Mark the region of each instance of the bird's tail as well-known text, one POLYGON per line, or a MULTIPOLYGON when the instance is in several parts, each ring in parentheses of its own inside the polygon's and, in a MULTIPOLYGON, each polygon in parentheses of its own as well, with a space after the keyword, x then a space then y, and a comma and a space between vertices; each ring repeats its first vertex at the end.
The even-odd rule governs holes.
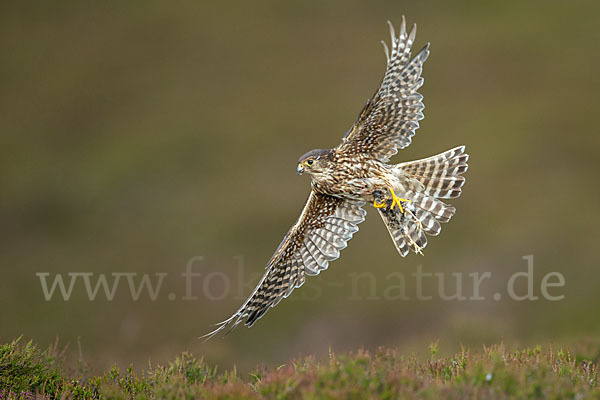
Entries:
POLYGON ((379 209, 380 214, 391 236, 398 251, 402 256, 406 256, 410 250, 419 253, 427 244, 426 234, 434 236, 439 234, 441 230, 441 223, 448 222, 454 214, 457 209, 439 200, 459 197, 466 178, 461 175, 467 171, 468 156, 463 145, 437 155, 425 159, 398 164, 394 168, 394 172, 415 183, 411 189, 401 195, 411 202, 402 202, 403 212, 396 208, 387 207, 379 209))
POLYGON ((419 191, 426 195, 434 198, 445 199, 455 198, 460 196, 462 187, 466 179, 461 175, 466 172, 468 167, 467 163, 469 156, 465 152, 465 146, 460 146, 434 156, 424 159, 408 162, 398 164, 394 166, 394 171, 399 175, 403 175, 419 182, 422 186, 419 191))

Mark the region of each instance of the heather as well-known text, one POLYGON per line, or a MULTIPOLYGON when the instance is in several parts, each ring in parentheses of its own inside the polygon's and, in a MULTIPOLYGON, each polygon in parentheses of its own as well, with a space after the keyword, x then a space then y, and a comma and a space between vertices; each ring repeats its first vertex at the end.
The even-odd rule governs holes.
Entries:
POLYGON ((445 398, 452 399, 475 398, 600 398, 598 383, 598 348, 589 348, 576 352, 563 348, 554 348, 550 345, 513 349, 497 344, 477 349, 463 348, 452 356, 437 358, 437 344, 430 345, 427 360, 403 354, 391 348, 382 347, 372 351, 361 349, 341 355, 331 351, 326 359, 320 360, 310 356, 297 359, 276 367, 258 367, 248 374, 240 374, 234 369, 222 372, 191 353, 182 353, 166 365, 150 365, 138 371, 133 365, 124 370, 114 367, 104 372, 92 373, 89 365, 82 363, 75 367, 65 367, 62 353, 56 345, 44 350, 32 343, 18 339, 0 346, 0 399, 178 399, 183 398, 232 399, 241 398, 262 399, 343 399, 445 398))

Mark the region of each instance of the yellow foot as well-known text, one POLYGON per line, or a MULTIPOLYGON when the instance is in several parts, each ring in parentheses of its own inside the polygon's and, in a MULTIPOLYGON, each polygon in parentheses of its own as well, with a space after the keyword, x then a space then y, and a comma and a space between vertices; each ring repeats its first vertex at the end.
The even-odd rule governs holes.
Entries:
MULTIPOLYGON (((395 205, 397 205, 401 213, 404 213, 404 210, 402 206, 401 202, 406 202, 410 203, 412 201, 411 200, 398 197, 392 188, 389 188, 390 192, 392 196, 392 203, 390 207, 390 211, 391 210, 393 209, 395 205)), ((373 205, 376 208, 382 208, 387 206, 386 202, 379 203, 377 199, 375 199, 373 205)))
POLYGON ((393 201, 391 206, 390 209, 393 209, 395 204, 396 205, 398 206, 401 213, 404 213, 404 211, 401 204, 402 201, 410 203, 411 201, 412 200, 397 197, 395 194, 393 189, 391 187, 390 189, 390 193, 391 191, 393 201))
POLYGON ((382 208, 387 206, 386 202, 385 201, 381 203, 380 202, 379 204, 377 199, 375 199, 373 205, 376 208, 382 208))

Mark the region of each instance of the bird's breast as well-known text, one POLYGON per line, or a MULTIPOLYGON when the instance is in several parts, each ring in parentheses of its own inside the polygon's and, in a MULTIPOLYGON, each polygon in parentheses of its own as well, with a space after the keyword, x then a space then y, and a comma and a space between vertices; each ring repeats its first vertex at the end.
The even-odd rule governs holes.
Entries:
POLYGON ((390 179, 392 176, 389 170, 382 164, 373 160, 355 159, 345 159, 337 161, 328 173, 313 175, 313 188, 317 191, 326 194, 338 197, 342 197, 354 200, 371 200, 373 191, 392 185, 390 179))

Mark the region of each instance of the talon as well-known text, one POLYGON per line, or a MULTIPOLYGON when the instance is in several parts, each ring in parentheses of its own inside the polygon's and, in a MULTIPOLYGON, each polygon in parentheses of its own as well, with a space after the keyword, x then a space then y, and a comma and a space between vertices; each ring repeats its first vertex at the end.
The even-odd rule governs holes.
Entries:
MULTIPOLYGON (((401 198, 397 196, 392 188, 389 188, 390 192, 392 196, 392 201, 390 206, 390 210, 393 210, 394 206, 398 206, 399 209, 401 213, 405 212, 402 206, 402 202, 406 202, 410 204, 411 200, 403 198, 401 198)), ((388 205, 387 200, 382 202, 377 198, 375 198, 373 204, 374 208, 383 208, 387 206, 388 205)), ((379 195, 376 196, 379 197, 379 195)))
POLYGON ((390 188, 390 191, 392 195, 392 204, 390 208, 391 209, 393 209, 394 205, 397 205, 401 213, 404 213, 404 210, 401 204, 401 202, 406 202, 410 203, 411 201, 412 200, 401 198, 400 198, 397 196, 392 188, 390 188))

